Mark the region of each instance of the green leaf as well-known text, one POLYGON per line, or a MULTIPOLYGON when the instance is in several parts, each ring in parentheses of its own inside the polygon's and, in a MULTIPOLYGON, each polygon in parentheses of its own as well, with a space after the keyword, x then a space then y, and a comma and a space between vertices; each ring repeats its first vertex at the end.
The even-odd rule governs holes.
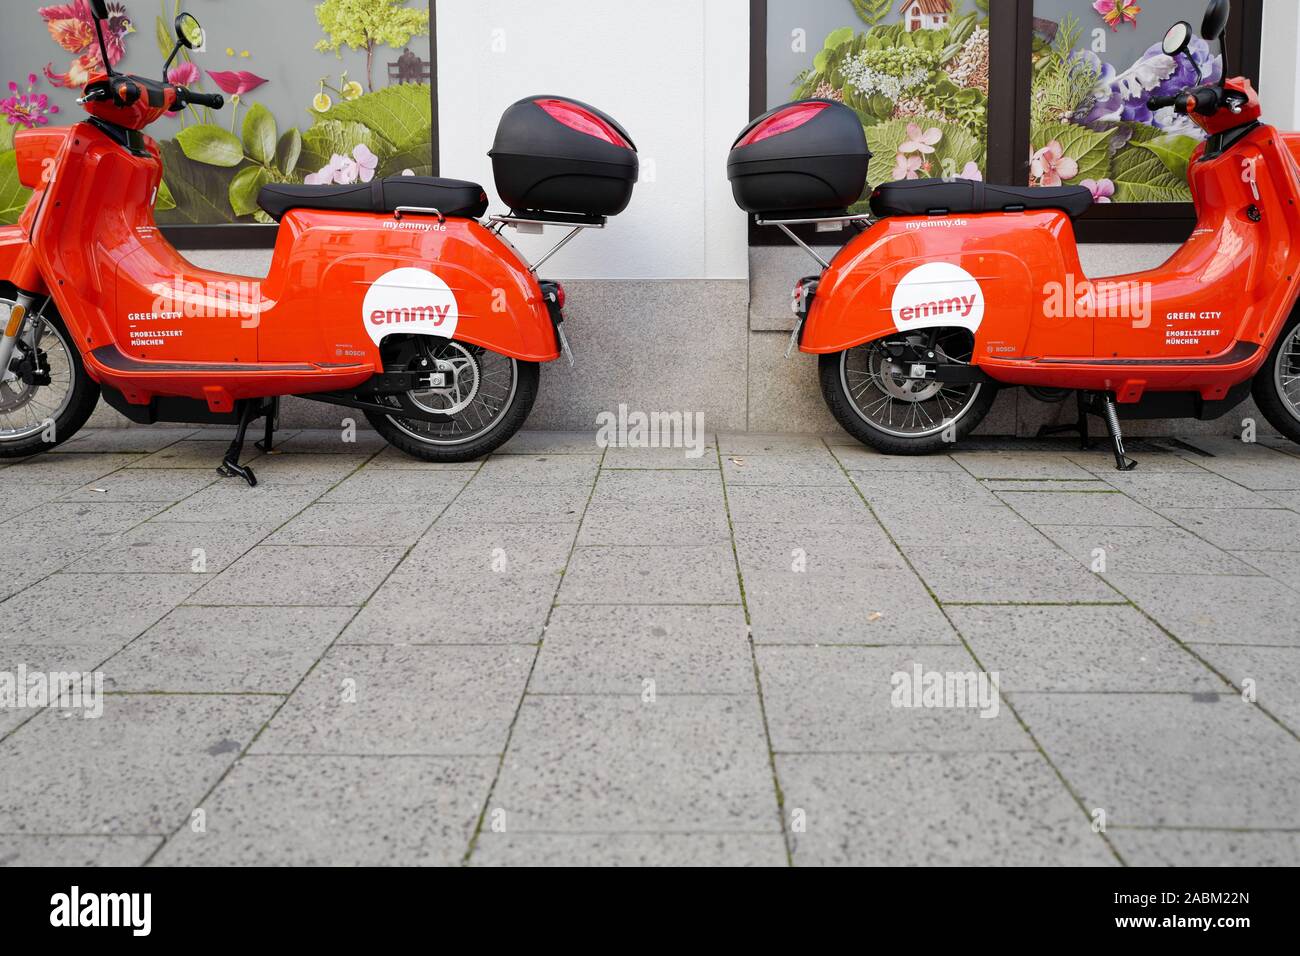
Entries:
POLYGON ((276 158, 278 133, 275 119, 267 108, 259 103, 255 103, 247 112, 243 125, 243 151, 252 161, 268 167, 276 158))
POLYGON ((1035 127, 1032 132, 1031 142, 1033 151, 1041 150, 1054 140, 1060 143, 1064 156, 1074 159, 1078 165, 1078 174, 1065 182, 1076 184, 1087 179, 1097 180, 1108 177, 1110 169, 1110 146, 1114 133, 1110 130, 1098 133, 1086 127, 1064 123, 1046 123, 1035 127))
POLYGON ((11 225, 17 222, 24 210, 31 195, 31 191, 22 185, 18 177, 16 151, 10 150, 0 154, 0 224, 11 225))
POLYGON ((189 159, 212 166, 223 167, 235 167, 244 161, 244 149, 238 138, 226 130, 216 125, 206 124, 190 126, 180 131, 175 140, 189 159))
POLYGON ((431 144, 424 144, 408 150, 397 153, 389 157, 382 159, 376 175, 380 178, 400 175, 408 168, 417 176, 433 176, 433 161, 431 144))
POLYGON ((284 176, 291 176, 297 167, 303 146, 303 139, 299 130, 293 126, 280 139, 276 151, 276 166, 284 176))
POLYGON ((174 210, 176 207, 176 202, 165 180, 160 181, 155 201, 154 208, 156 212, 174 210))
POLYGON ((161 16, 155 18, 156 24, 156 38, 161 55, 166 59, 171 53, 175 43, 171 27, 161 16))
POLYGON ((1157 156, 1165 166, 1180 182, 1187 180, 1189 163, 1192 154, 1199 144, 1199 140, 1193 137, 1177 134, 1165 134, 1138 144, 1138 148, 1149 150, 1157 156))
POLYGON ((317 125, 331 121, 360 123, 366 126, 376 135, 391 144, 389 151, 402 150, 431 141, 431 87, 427 84, 401 84, 362 96, 355 100, 338 102, 324 114, 318 114, 317 125))
POLYGON ((6 151, 12 149, 14 145, 15 126, 6 122, 0 122, 0 152, 6 151))
POLYGON ((250 165, 237 173, 231 182, 228 191, 228 197, 232 208, 236 216, 251 215, 259 209, 257 198, 260 189, 272 180, 271 174, 265 167, 258 165, 250 165))
POLYGON ((843 27, 833 31, 827 35, 823 46, 823 50, 832 51, 855 38, 855 30, 851 27, 843 27))
POLYGON ((1111 178, 1116 187, 1114 202, 1186 202, 1191 200, 1190 189, 1185 180, 1177 178, 1165 165, 1155 153, 1144 148, 1131 146, 1122 150, 1115 156, 1111 178))
POLYGON ((382 163, 396 152, 390 143, 384 140, 363 123, 329 120, 317 124, 304 133, 299 166, 303 172, 314 172, 328 165, 333 155, 337 154, 351 157, 357 144, 364 144, 376 154, 382 163))
POLYGON ((188 158, 177 142, 164 141, 159 144, 164 164, 165 180, 176 203, 176 209, 158 212, 157 221, 161 224, 219 224, 233 222, 235 218, 228 202, 228 194, 230 183, 234 176, 234 170, 200 163, 188 158))

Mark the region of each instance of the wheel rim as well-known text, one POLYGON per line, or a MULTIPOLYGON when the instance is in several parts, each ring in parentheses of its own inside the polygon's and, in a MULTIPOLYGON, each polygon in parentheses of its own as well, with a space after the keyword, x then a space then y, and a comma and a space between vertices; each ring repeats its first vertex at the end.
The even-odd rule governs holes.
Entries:
POLYGON ((1296 325, 1282 342, 1274 368, 1274 381, 1277 394, 1289 414, 1300 422, 1300 325, 1296 325))
MULTIPOLYGON (((31 343, 23 338, 16 345, 10 367, 0 375, 0 442, 7 443, 25 440, 43 432, 50 422, 57 422, 69 406, 75 386, 75 371, 70 344, 62 332, 42 316, 38 349, 44 352, 50 378, 50 385, 35 385, 24 380, 18 372, 19 364, 30 357, 31 343)), ((6 321, 14 304, 12 300, 0 300, 0 313, 6 321)))
POLYGON ((450 385, 440 388, 430 387, 407 392, 406 397, 415 408, 444 417, 445 421, 429 421, 405 419, 390 414, 389 419, 395 427, 417 441, 437 446, 457 446, 471 443, 494 429, 513 407, 518 386, 518 363, 512 358, 454 341, 429 340, 420 344, 423 358, 435 367, 453 376, 450 385))
POLYGON ((960 385, 908 378, 905 363, 893 359, 885 345, 903 342, 932 351, 943 364, 968 364, 973 350, 973 337, 964 329, 939 330, 931 343, 929 333, 919 332, 899 338, 882 339, 847 350, 840 356, 840 379, 842 388, 855 415, 874 430, 899 438, 924 438, 939 434, 963 420, 975 405, 983 386, 979 384, 960 385))

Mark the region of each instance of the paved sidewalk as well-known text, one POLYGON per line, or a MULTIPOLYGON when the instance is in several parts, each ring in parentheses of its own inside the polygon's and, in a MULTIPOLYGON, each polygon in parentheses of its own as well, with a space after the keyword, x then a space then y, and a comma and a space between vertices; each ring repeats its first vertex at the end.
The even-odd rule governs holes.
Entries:
POLYGON ((1219 440, 1135 444, 1140 471, 1117 474, 1105 448, 1083 453, 1067 442, 983 442, 946 456, 906 460, 873 454, 842 436, 721 436, 696 460, 674 450, 598 449, 593 434, 526 433, 484 463, 438 468, 403 458, 366 431, 347 444, 334 432, 285 433, 282 453, 255 459, 259 488, 215 476, 225 431, 163 428, 88 432, 57 453, 0 468, 0 674, 103 671, 102 717, 51 708, 0 709, 0 864, 395 863, 1070 864, 1300 864, 1300 447, 1219 440))

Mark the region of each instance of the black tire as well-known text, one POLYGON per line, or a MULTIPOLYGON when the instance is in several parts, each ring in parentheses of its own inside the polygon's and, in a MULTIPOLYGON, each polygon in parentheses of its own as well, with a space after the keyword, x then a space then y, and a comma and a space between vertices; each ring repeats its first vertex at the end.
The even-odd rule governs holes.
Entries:
POLYGON ((47 451, 69 440, 82 428, 93 413, 100 399, 100 387, 86 372, 80 351, 62 319, 50 304, 45 310, 45 318, 61 338, 68 355, 72 381, 70 399, 54 418, 53 440, 47 440, 45 429, 25 438, 6 440, 0 432, 0 459, 21 458, 47 451))
POLYGON ((904 437, 881 430, 862 416, 848 393, 841 371, 848 352, 821 355, 819 363, 819 376, 822 393, 830 411, 842 428, 860 442, 885 454, 915 456, 951 450, 954 444, 971 433, 986 416, 996 398, 997 388, 988 384, 978 385, 976 393, 954 423, 949 420, 943 423, 953 428, 949 435, 953 440, 945 440, 946 428, 938 433, 919 437, 904 437))
MULTIPOLYGON (((1300 322, 1300 309, 1296 310, 1287 322, 1269 354, 1268 358, 1253 380, 1252 394, 1256 404, 1268 422, 1283 435, 1300 445, 1300 408, 1291 405, 1280 390, 1278 382, 1279 363, 1286 362, 1283 352, 1300 322)), ((1300 374, 1300 358, 1293 358, 1289 363, 1293 374, 1300 374)))
POLYGON ((520 430, 530 414, 539 390, 540 367, 538 363, 516 361, 517 381, 511 406, 489 431, 463 444, 437 444, 422 440, 400 426, 394 419, 401 417, 366 411, 366 416, 371 425, 390 444, 407 454, 425 461, 443 463, 455 463, 472 461, 484 457, 500 447, 520 430))

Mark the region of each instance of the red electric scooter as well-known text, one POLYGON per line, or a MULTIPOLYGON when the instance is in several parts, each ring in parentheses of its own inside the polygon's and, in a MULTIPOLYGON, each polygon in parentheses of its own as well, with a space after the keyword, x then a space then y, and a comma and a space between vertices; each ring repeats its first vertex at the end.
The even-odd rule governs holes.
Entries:
MULTIPOLYGON (((269 448, 281 396, 294 395, 358 409, 393 446, 430 461, 470 461, 499 447, 523 425, 537 394, 540 364, 570 353, 562 331, 564 289, 537 276, 538 267, 582 229, 599 228, 627 206, 639 171, 635 145, 620 124, 591 106, 558 96, 531 97, 514 104, 503 116, 491 154, 498 191, 512 212, 481 222, 488 199, 479 184, 431 177, 395 177, 356 186, 269 185, 262 189, 258 204, 281 224, 269 274, 263 281, 198 269, 161 236, 151 212, 163 173, 158 145, 141 131, 186 103, 221 109, 223 97, 111 71, 88 84, 80 101, 91 116, 71 128, 24 130, 14 138, 20 179, 35 191, 18 225, 0 229, 0 458, 30 455, 66 441, 87 421, 100 396, 134 422, 234 423, 238 432, 219 470, 256 484, 255 475, 238 461, 249 424, 264 417, 269 448), (503 236, 506 227, 537 233, 549 225, 568 230, 553 251, 531 265, 503 236)), ((201 46, 202 30, 190 15, 177 17, 177 49, 201 46)), ((90 0, 97 19, 108 15, 104 0, 90 0)))
MULTIPOLYGON (((831 411, 848 433, 885 453, 920 454, 941 450, 972 431, 987 413, 1000 386, 1029 386, 1040 395, 1078 395, 1079 423, 1046 431, 1079 430, 1087 447, 1088 414, 1104 418, 1122 471, 1136 466, 1123 452, 1121 418, 1218 418, 1252 395, 1271 425, 1300 443, 1300 215, 1300 136, 1262 125, 1259 98, 1248 80, 1237 77, 1150 100, 1150 109, 1174 108, 1209 134, 1190 157, 1188 176, 1199 220, 1190 238, 1165 264, 1151 271, 1090 282, 1083 276, 1071 223, 1094 199, 1086 187, 1018 188, 958 180, 915 180, 881 184, 871 196, 872 217, 846 214, 862 193, 869 154, 857 114, 827 99, 783 106, 755 120, 737 139, 728 165, 734 193, 742 208, 785 230, 825 268, 795 288, 795 344, 820 358, 820 383, 831 411), (858 232, 828 263, 789 229, 809 222, 850 227, 858 232)), ((1229 18, 1229 0, 1211 0, 1201 30, 1206 42, 1221 41, 1229 18)), ((1171 28, 1163 43, 1166 57, 1187 57, 1193 29, 1184 21, 1171 28)))

